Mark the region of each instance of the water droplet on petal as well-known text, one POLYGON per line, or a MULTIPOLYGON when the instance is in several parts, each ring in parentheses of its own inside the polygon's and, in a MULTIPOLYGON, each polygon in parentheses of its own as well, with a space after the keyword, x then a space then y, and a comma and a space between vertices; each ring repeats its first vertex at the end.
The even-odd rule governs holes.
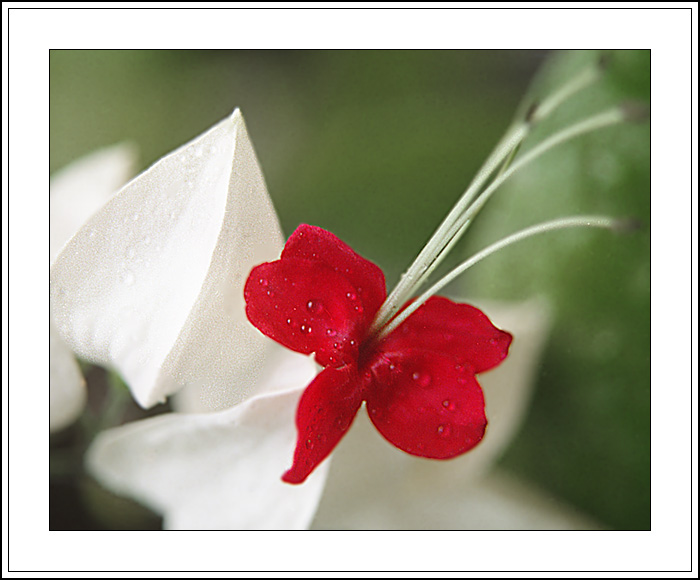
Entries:
POLYGON ((415 381, 417 381, 420 377, 421 376, 420 373, 416 372, 415 371, 412 375, 412 379, 415 381))
POLYGON ((323 305, 321 301, 319 300, 309 300, 306 306, 308 311, 312 313, 316 314, 320 313, 323 309, 323 305))
POLYGON ((292 323, 291 317, 290 319, 289 317, 286 321, 286 322, 288 325, 292 323))
POLYGON ((449 425, 445 425, 441 424, 437 426, 437 432, 440 436, 445 437, 449 436, 450 432, 450 428, 449 425))
POLYGON ((333 337, 331 336, 336 336, 337 332, 333 329, 332 328, 328 328, 326 331, 326 333, 327 335, 333 337))
POLYGON ((263 278, 260 278, 259 280, 259 284, 264 287, 267 287, 269 283, 267 279, 263 278))
POLYGON ((357 297, 355 293, 351 292, 348 292, 346 295, 347 298, 353 301, 356 300, 357 297))
POLYGON ((312 439, 307 439, 305 443, 306 448, 310 450, 313 449, 314 445, 314 443, 312 439))
POLYGON ((445 399, 442 403, 442 405, 445 409, 450 410, 454 410, 455 408, 455 404, 451 401, 449 399, 445 399))

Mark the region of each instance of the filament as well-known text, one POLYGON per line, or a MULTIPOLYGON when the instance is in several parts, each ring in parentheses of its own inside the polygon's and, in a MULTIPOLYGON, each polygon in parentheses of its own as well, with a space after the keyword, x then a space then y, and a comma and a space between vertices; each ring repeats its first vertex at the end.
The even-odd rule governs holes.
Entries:
POLYGON ((624 230, 626 222, 614 218, 603 216, 576 216, 574 217, 560 218, 555 220, 538 224, 515 233, 485 248, 462 263, 428 289, 402 311, 376 335, 375 340, 379 340, 393 331, 407 318, 427 300, 445 286, 467 270, 495 252, 528 238, 548 232, 576 227, 591 227, 615 230, 624 230))

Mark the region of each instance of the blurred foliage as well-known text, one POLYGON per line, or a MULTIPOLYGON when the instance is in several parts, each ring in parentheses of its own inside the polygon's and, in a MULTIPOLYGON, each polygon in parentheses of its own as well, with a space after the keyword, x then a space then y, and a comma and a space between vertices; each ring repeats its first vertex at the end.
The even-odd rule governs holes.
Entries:
MULTIPOLYGON (((139 146, 143 168, 198 134, 240 106, 286 234, 303 221, 329 229, 384 269, 391 287, 463 191, 509 123, 541 63, 548 61, 533 90, 539 94, 564 81, 598 54, 578 52, 552 56, 541 51, 52 51, 50 57, 51 87, 51 171, 101 146, 127 140, 139 146)), ((551 490, 611 528, 644 529, 650 528, 650 259, 649 126, 642 124, 607 129, 552 152, 516 177, 496 195, 452 257, 453 261, 519 228, 553 217, 587 212, 638 217, 646 227, 626 237, 599 231, 561 232, 527 242, 492 257, 453 285, 452 289, 490 298, 523 298, 544 293, 556 307, 556 324, 527 423, 504 459, 505 466, 551 490)), ((642 51, 609 53, 605 80, 575 99, 534 132, 532 144, 567 123, 626 99, 649 100, 649 54, 642 51)))

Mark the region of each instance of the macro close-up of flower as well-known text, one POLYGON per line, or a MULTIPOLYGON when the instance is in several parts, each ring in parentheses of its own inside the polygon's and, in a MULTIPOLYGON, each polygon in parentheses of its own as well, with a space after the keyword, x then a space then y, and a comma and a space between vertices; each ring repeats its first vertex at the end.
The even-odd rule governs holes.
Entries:
POLYGON ((241 52, 237 51, 53 51, 50 294, 51 529, 647 529, 649 525, 649 200, 648 54, 643 51, 584 52, 378 51, 241 52), (201 115, 176 128, 166 114, 139 119, 141 100, 150 89, 167 111, 180 111, 188 95, 155 92, 158 85, 179 82, 184 71, 210 87, 211 104, 194 101, 201 115), (100 69, 90 98, 120 115, 94 130, 88 109, 76 130, 79 80, 100 69), (142 86, 130 108, 119 112, 123 88, 114 91, 109 70, 142 86), (508 93, 512 100, 495 105, 494 96, 508 93), (459 69, 470 82, 453 79, 459 69))

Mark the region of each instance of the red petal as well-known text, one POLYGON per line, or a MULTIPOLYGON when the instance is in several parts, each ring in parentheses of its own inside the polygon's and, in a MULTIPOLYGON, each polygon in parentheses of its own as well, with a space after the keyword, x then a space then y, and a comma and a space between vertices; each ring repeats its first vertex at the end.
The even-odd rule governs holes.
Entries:
POLYGON ((379 354, 370 368, 374 379, 367 393, 367 407, 370 418, 381 434, 394 445, 411 454, 427 458, 444 459, 452 458, 473 448, 483 437, 487 423, 483 393, 473 374, 450 358, 434 353, 408 351, 399 355, 379 354))
POLYGON ((323 262, 348 279, 355 289, 354 295, 362 311, 363 317, 367 327, 386 297, 386 288, 384 274, 378 266, 356 253, 351 247, 331 233, 319 227, 302 224, 295 231, 288 240, 282 253, 281 259, 294 257, 323 262))
POLYGON ((364 332, 363 321, 356 310, 356 302, 347 297, 356 290, 346 278, 322 262, 296 258, 287 258, 258 266, 252 270, 244 289, 247 315, 252 324, 265 334, 286 347, 304 354, 316 353, 316 360, 323 366, 338 366, 351 363, 356 364, 358 349, 364 332))
POLYGON ((292 467, 281 478, 288 483, 302 483, 321 461, 328 456, 349 429, 363 400, 363 393, 354 364, 339 368, 325 368, 305 390, 297 408, 296 423, 298 434, 297 443, 292 467))
POLYGON ((474 373, 484 372, 496 366, 506 358, 512 338, 511 334, 495 327, 484 313, 471 305, 455 303, 445 297, 432 297, 382 342, 379 349, 385 352, 401 352, 407 349, 416 349, 435 352, 448 356, 458 363, 470 365, 474 373))

